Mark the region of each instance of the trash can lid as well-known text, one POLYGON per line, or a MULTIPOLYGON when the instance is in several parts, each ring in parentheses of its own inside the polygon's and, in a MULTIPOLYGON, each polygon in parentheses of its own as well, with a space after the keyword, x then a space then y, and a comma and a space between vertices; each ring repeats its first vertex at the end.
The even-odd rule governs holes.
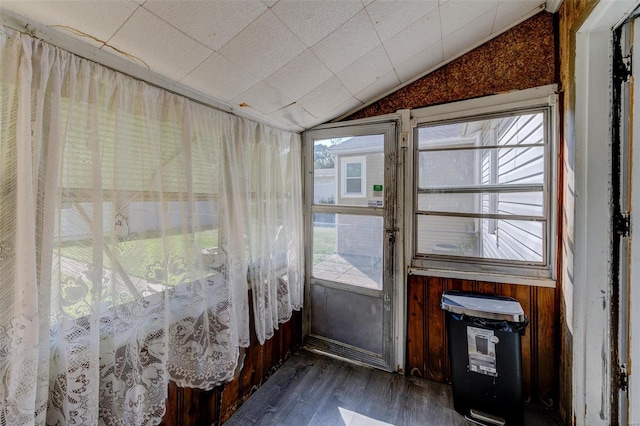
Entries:
POLYGON ((495 320, 504 320, 514 322, 524 322, 526 319, 522 307, 516 299, 500 296, 492 296, 475 294, 456 291, 447 291, 442 294, 441 305, 441 309, 454 313, 495 320))

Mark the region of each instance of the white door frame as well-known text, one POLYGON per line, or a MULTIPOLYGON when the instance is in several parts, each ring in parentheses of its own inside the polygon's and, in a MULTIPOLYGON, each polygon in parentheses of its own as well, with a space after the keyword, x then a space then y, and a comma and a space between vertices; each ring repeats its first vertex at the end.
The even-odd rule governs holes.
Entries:
MULTIPOLYGON (((611 418, 611 338, 610 334, 611 268, 611 127, 612 31, 635 7, 637 1, 600 1, 576 34, 575 97, 575 223, 573 349, 573 411, 576 425, 608 425, 611 418)), ((629 418, 631 424, 638 421, 638 407, 629 418)), ((629 394, 638 397, 637 388, 638 384, 634 382, 629 394)), ((637 300, 631 300, 632 306, 640 306, 637 300)))

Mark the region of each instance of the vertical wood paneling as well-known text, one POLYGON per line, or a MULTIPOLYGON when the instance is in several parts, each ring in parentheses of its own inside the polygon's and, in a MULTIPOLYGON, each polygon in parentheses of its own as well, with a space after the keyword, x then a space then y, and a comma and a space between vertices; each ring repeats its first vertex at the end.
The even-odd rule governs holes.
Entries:
POLYGON ((170 425, 193 426, 208 424, 219 424, 218 420, 220 409, 220 387, 209 391, 199 389, 185 388, 179 387, 173 383, 169 383, 168 396, 166 408, 166 413, 162 421, 161 425, 170 425))
POLYGON ((426 313, 428 331, 426 352, 427 356, 426 362, 427 370, 425 377, 436 381, 445 381, 445 357, 446 351, 445 346, 445 334, 444 313, 440 307, 440 301, 442 293, 445 289, 444 284, 445 279, 441 278, 429 277, 427 280, 427 286, 426 290, 427 294, 426 307, 426 313))
POLYGON ((233 381, 225 385, 223 390, 221 394, 220 411, 220 423, 222 423, 228 419, 238 408, 240 404, 238 403, 241 401, 240 388, 240 379, 236 377, 233 381))
POLYGON ((447 290, 453 290, 470 292, 474 290, 473 289, 474 281, 469 280, 455 279, 447 279, 447 290))
POLYGON ((496 284, 492 283, 477 281, 474 285, 474 291, 481 294, 494 295, 496 294, 496 284))
POLYGON ((450 370, 444 312, 440 308, 441 294, 446 290, 459 290, 491 295, 501 295, 517 299, 530 321, 522 340, 523 388, 526 398, 537 402, 541 401, 547 405, 554 403, 558 384, 555 379, 557 368, 557 353, 555 349, 557 314, 554 289, 511 284, 498 284, 487 282, 429 277, 411 275, 408 280, 408 322, 407 367, 410 374, 428 378, 437 381, 450 382, 450 370))
POLYGON ((425 365, 425 359, 424 352, 427 345, 425 341, 425 324, 424 293, 426 286, 424 282, 424 277, 416 276, 411 276, 408 282, 408 304, 407 353, 406 370, 412 375, 424 377, 425 365))
POLYGON ((181 404, 183 403, 182 392, 183 388, 178 387, 175 383, 169 381, 168 390, 168 397, 166 401, 165 414, 162 421, 161 425, 172 425, 179 424, 178 413, 182 412, 181 404))
POLYGON ((538 350, 539 355, 537 359, 537 378, 538 396, 545 404, 550 405, 557 399, 555 390, 557 385, 556 380, 558 368, 557 360, 559 355, 556 349, 557 323, 554 310, 546 309, 549 306, 557 306, 555 299, 556 294, 554 289, 544 288, 537 288, 537 328, 536 326, 538 350))
MULTIPOLYGON (((278 351, 274 349, 278 346, 273 343, 276 343, 276 339, 280 338, 280 334, 276 331, 273 337, 265 342, 263 346, 263 358, 264 360, 261 366, 262 370, 260 374, 260 381, 262 377, 268 377, 271 372, 272 362, 279 360, 279 356, 278 351)), ((254 384, 259 386, 260 382, 254 384)))

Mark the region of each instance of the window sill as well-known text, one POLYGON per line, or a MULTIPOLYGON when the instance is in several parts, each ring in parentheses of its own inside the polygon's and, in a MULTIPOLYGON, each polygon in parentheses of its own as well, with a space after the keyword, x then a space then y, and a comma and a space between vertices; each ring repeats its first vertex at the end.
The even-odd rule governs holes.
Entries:
POLYGON ((423 268, 410 267, 408 270, 409 275, 429 276, 445 278, 455 278, 506 284, 526 285, 528 286, 556 288, 556 280, 550 278, 521 276, 515 275, 504 274, 493 272, 477 272, 441 269, 423 268))

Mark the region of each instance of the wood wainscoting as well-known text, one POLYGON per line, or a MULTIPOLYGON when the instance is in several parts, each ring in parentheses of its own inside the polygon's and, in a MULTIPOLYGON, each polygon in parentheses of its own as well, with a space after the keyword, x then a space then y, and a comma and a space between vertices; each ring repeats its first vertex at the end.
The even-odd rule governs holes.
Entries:
POLYGON ((250 347, 245 350, 244 364, 236 379, 227 384, 208 391, 197 389, 179 387, 171 381, 169 385, 166 412, 160 425, 169 426, 178 425, 183 426, 220 425, 228 419, 295 351, 301 344, 302 328, 302 316, 300 311, 294 311, 291 318, 287 323, 281 324, 272 338, 266 341, 264 345, 258 344, 253 325, 252 309, 250 307, 251 317, 251 340, 250 347))
POLYGON ((557 403, 558 373, 557 333, 558 315, 556 289, 550 288, 511 284, 500 284, 467 280, 410 275, 408 281, 408 329, 406 369, 408 373, 440 382, 450 382, 450 372, 447 334, 445 324, 445 315, 440 306, 442 293, 447 290, 460 290, 478 293, 512 297, 518 300, 530 321, 522 340, 522 356, 525 398, 529 401, 555 407, 557 403))

